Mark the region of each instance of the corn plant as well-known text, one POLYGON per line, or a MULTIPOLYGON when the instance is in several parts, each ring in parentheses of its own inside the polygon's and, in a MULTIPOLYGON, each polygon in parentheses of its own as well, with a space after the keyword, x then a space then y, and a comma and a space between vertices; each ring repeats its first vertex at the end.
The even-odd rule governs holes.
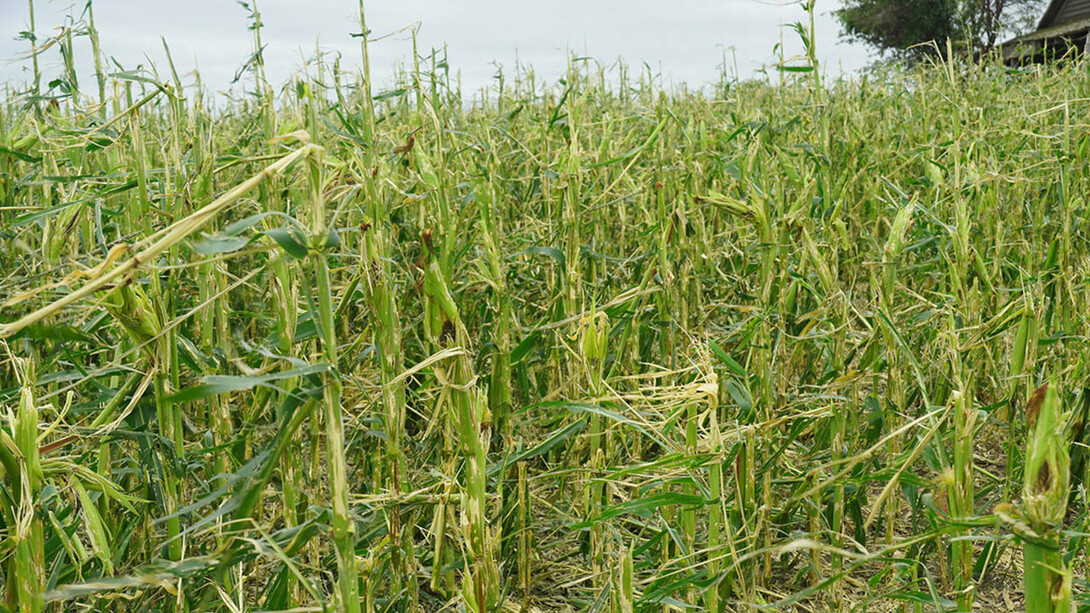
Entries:
POLYGON ((445 48, 428 49, 412 28, 413 52, 388 83, 372 77, 370 62, 386 42, 369 33, 364 3, 358 3, 359 59, 314 52, 287 84, 269 83, 267 13, 245 3, 250 51, 237 62, 242 98, 220 98, 197 73, 179 75, 167 45, 160 71, 114 65, 98 5, 79 7, 55 34, 31 19, 25 84, 11 83, 0 100, 0 606, 11 611, 126 610, 512 611, 971 610, 1002 600, 1002 570, 1024 571, 1026 610, 1055 612, 1086 602, 1086 336, 1090 144, 1080 122, 1090 111, 1090 77, 1078 63, 1017 70, 953 55, 839 80, 819 62, 814 1, 799 4, 804 56, 783 59, 778 78, 729 74, 704 91, 671 85, 653 70, 574 57, 556 83, 524 64, 499 70, 486 90, 466 91, 445 48))

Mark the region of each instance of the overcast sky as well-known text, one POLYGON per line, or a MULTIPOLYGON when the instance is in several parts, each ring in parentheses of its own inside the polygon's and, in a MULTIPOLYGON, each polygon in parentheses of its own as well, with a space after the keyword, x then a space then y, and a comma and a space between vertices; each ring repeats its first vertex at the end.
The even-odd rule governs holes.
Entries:
MULTIPOLYGON (((488 84, 499 63, 509 73, 516 61, 533 66, 538 77, 553 82, 563 74, 568 51, 591 56, 608 66, 621 56, 636 70, 643 61, 662 75, 665 84, 683 82, 695 88, 715 81, 724 54, 745 78, 776 61, 775 46, 782 38, 789 55, 801 51, 796 35, 786 25, 806 18, 797 1, 749 0, 365 0, 368 24, 375 38, 419 22, 419 45, 422 52, 447 44, 452 71, 460 71, 466 95, 488 84)), ((247 12, 233 0, 95 0, 95 16, 105 54, 113 57, 127 69, 154 63, 165 77, 168 70, 159 35, 166 38, 183 79, 197 66, 205 83, 215 91, 226 91, 235 73, 252 52, 247 12)), ((263 18, 268 78, 275 86, 283 83, 319 50, 341 54, 343 68, 359 66, 359 41, 349 35, 358 31, 358 0, 257 0, 263 18)), ((0 82, 20 84, 28 80, 27 42, 15 39, 29 24, 27 0, 0 0, 0 82)), ((873 59, 863 47, 838 41, 839 26, 830 14, 840 0, 818 0, 817 44, 826 73, 835 76, 856 71, 873 59)), ((372 73, 379 87, 390 82, 395 66, 409 62, 412 47, 408 34, 396 34, 372 44, 372 73)), ((48 38, 70 13, 78 18, 85 0, 35 0, 38 39, 48 38)), ((54 47, 43 59, 43 83, 62 73, 60 58, 54 47)), ((85 37, 77 41, 77 61, 85 72, 90 70, 90 45, 85 37)), ((81 89, 93 91, 92 78, 81 79, 81 89)))

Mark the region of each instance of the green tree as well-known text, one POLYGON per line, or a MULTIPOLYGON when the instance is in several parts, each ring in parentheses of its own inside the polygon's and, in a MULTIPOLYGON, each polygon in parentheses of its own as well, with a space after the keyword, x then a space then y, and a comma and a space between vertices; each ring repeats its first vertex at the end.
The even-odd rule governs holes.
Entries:
POLYGON ((1046 2, 1042 0, 963 0, 960 4, 960 26, 963 38, 968 41, 979 51, 985 51, 994 47, 1002 35, 1015 35, 1033 27, 1043 14, 1046 2))
POLYGON ((979 53, 994 47, 1002 35, 1014 33, 1031 25, 1043 8, 1044 0, 845 0, 841 8, 834 13, 843 25, 843 35, 850 39, 861 41, 885 53, 904 58, 919 58, 944 48, 946 38, 952 39, 961 50, 979 53), (929 45, 933 41, 939 45, 929 45))

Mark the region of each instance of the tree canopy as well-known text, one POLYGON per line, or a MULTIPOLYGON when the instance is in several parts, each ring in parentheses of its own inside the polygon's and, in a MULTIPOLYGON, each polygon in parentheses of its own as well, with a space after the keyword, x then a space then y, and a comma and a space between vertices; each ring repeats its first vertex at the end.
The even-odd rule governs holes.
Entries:
POLYGON ((861 41, 883 52, 906 58, 919 58, 944 47, 946 38, 953 39, 960 49, 975 53, 983 52, 995 46, 1001 35, 1025 29, 1041 14, 1045 0, 845 0, 842 7, 835 12, 844 29, 842 34, 851 39, 861 41), (939 43, 937 47, 926 43, 933 42, 939 43))

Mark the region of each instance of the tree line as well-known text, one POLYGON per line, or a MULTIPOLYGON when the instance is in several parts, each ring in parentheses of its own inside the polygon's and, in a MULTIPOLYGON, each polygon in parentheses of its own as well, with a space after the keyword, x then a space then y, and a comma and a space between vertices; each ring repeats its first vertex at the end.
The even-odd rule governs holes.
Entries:
POLYGON ((1013 36, 1033 29, 1047 4, 1046 0, 843 0, 841 8, 833 12, 841 23, 845 38, 865 43, 889 57, 908 60, 921 59, 944 48, 946 39, 953 41, 959 51, 976 55, 986 53, 1008 36, 1013 36))

